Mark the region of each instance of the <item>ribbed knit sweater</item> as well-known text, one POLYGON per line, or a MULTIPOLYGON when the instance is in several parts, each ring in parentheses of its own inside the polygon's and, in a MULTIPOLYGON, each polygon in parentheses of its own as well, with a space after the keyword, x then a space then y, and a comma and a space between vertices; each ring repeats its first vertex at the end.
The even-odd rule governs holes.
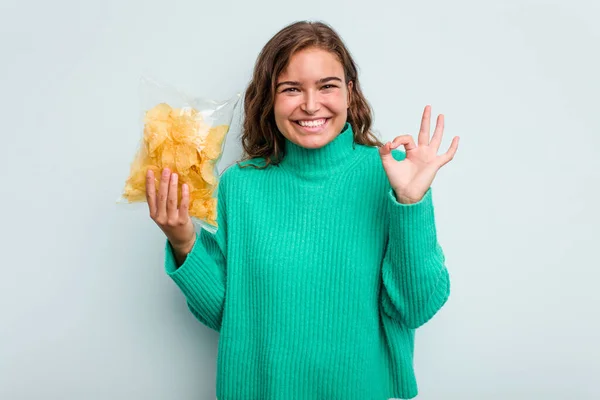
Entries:
MULTIPOLYGON (((282 163, 260 170, 244 164, 264 165, 264 159, 249 160, 230 166, 220 176, 217 211, 218 230, 214 234, 201 229, 192 250, 178 268, 170 244, 166 244, 165 270, 185 295, 188 308, 199 321, 220 333, 218 346, 216 395, 219 400, 385 400, 391 398, 414 398, 418 393, 413 366, 414 330, 431 319, 448 299, 450 286, 444 255, 437 239, 431 188, 417 204, 399 204, 384 172, 378 148, 355 143, 352 127, 348 122, 341 133, 323 148, 307 149, 287 140, 282 163)), ((406 156, 403 151, 393 150, 394 159, 401 160, 406 156)))

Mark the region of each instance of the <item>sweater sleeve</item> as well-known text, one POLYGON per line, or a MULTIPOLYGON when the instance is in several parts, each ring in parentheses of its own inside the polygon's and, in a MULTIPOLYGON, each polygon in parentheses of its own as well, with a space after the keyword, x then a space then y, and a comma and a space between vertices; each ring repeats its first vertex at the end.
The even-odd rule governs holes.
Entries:
POLYGON ((431 189, 430 187, 420 202, 412 204, 402 204, 397 201, 393 189, 389 189, 387 196, 387 204, 389 223, 389 236, 382 267, 382 285, 381 298, 383 310, 390 316, 412 329, 416 329, 428 321, 438 312, 448 299, 450 291, 450 282, 443 251, 437 240, 431 189))
POLYGON ((170 242, 166 240, 165 253, 165 271, 173 280, 184 294, 189 311, 202 323, 214 330, 220 331, 226 290, 226 206, 224 183, 221 179, 217 195, 217 222, 218 228, 215 233, 202 229, 196 235, 196 240, 192 249, 181 266, 177 267, 177 263, 170 242))

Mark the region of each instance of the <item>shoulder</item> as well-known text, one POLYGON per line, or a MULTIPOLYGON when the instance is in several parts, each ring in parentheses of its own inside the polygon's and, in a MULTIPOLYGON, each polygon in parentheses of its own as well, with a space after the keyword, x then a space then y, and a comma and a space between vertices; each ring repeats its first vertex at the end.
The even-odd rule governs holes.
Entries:
POLYGON ((252 172, 250 171, 257 171, 264 170, 266 165, 268 169, 272 166, 270 164, 268 167, 265 159, 260 157, 242 161, 234 161, 224 168, 222 174, 221 172, 221 177, 227 179, 233 179, 231 177, 240 175, 241 174, 247 174, 252 172), (225 176, 229 176, 230 178, 225 178, 225 176))
POLYGON ((220 174, 220 180, 223 184, 228 185, 227 182, 237 181, 238 183, 241 178, 245 181, 259 175, 267 169, 278 167, 273 165, 268 165, 264 158, 260 157, 242 161, 235 161, 226 166, 220 174))

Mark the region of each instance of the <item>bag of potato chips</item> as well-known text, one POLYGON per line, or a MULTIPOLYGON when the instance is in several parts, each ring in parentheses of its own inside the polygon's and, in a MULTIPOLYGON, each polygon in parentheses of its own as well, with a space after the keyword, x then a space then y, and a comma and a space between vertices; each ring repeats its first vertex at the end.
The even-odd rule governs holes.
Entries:
POLYGON ((178 174, 178 205, 181 200, 181 188, 184 183, 188 185, 190 198, 189 213, 193 221, 214 234, 217 229, 217 209, 218 179, 216 165, 221 158, 226 135, 229 131, 234 109, 241 96, 240 92, 224 102, 192 97, 175 89, 147 78, 143 78, 141 84, 141 94, 144 114, 143 119, 143 135, 133 161, 121 195, 116 203, 125 204, 146 202, 146 174, 148 169, 153 169, 155 180, 155 188, 158 192, 161 173, 164 168, 168 168, 173 172, 178 174))

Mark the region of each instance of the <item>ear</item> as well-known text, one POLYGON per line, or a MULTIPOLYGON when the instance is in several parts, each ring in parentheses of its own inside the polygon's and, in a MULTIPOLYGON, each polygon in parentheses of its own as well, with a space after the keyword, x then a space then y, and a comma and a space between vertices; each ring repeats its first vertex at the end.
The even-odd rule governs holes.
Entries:
POLYGON ((348 106, 350 106, 352 97, 353 81, 349 81, 347 85, 347 90, 348 96, 347 100, 348 106))

